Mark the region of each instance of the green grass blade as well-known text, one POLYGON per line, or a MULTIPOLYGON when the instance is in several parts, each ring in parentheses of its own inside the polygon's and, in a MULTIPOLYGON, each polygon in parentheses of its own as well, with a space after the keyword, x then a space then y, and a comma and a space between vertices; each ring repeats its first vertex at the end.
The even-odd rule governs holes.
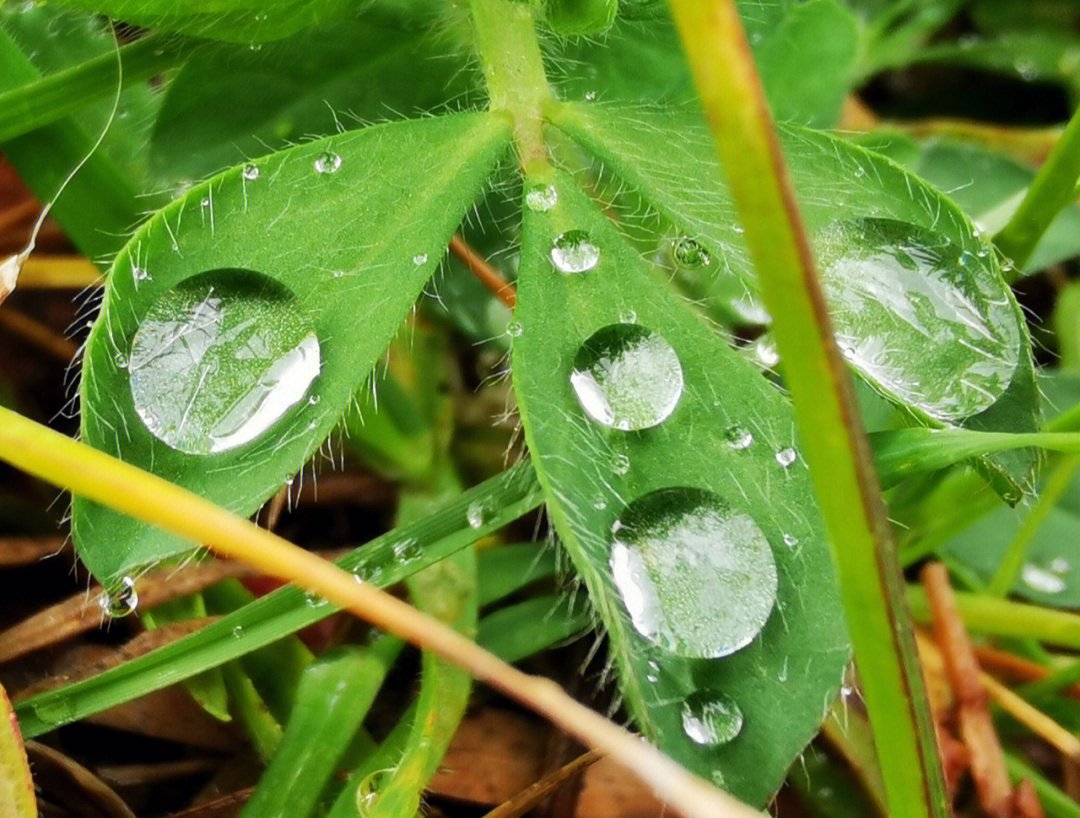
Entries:
POLYGON ((299 818, 310 814, 318 801, 321 791, 335 772, 404 644, 396 637, 382 636, 372 646, 364 648, 345 648, 320 658, 306 670, 297 691, 296 702, 279 750, 241 813, 239 818, 299 818))
POLYGON ((485 549, 479 553, 479 605, 483 607, 507 596, 534 582, 555 576, 557 571, 555 550, 535 543, 520 543, 485 549))
MULTIPOLYGON (((21 701, 15 708, 25 735, 32 737, 167 686, 251 652, 333 614, 333 606, 311 607, 304 593, 291 587, 278 590, 189 636, 93 678, 21 701)), ((474 488, 425 519, 383 535, 339 561, 341 566, 369 577, 383 588, 469 545, 540 505, 541 498, 531 465, 526 462, 474 488), (471 503, 487 503, 496 512, 478 528, 471 528, 465 520, 471 503), (423 557, 404 565, 394 552, 395 546, 414 541, 423 547, 423 557)))
POLYGON ((1020 205, 1008 222, 993 238, 1002 254, 1013 260, 1017 268, 1024 268, 1039 241, 1064 207, 1075 201, 1074 191, 1080 176, 1080 111, 1073 116, 1033 181, 1020 205))
POLYGON ((804 447, 831 542, 861 681, 882 768, 892 818, 948 817, 950 807, 903 592, 903 580, 892 543, 887 516, 844 362, 836 345, 798 208, 734 3, 723 0, 672 0, 671 5, 732 188, 767 308, 771 311, 786 384, 791 391, 804 447))
MULTIPOLYGON (((6 142, 76 113, 90 103, 111 98, 117 90, 117 59, 114 54, 107 54, 0 93, 0 110, 4 111, 4 118, 0 122, 0 142, 6 142)), ((124 87, 140 82, 177 65, 196 47, 195 43, 159 34, 150 34, 120 49, 124 87)))
MULTIPOLYGON (((52 213, 81 251, 91 259, 99 262, 115 254, 131 230, 141 219, 143 206, 137 199, 137 192, 119 168, 103 152, 97 151, 86 163, 54 205, 52 213)), ((95 140, 72 120, 62 119, 31 134, 3 143, 3 151, 38 198, 46 202, 55 194, 64 178, 88 153, 95 140)), ((41 74, 26 57, 12 37, 0 27, 0 93, 41 80, 41 74)))
MULTIPOLYGON (((607 633, 611 657, 626 705, 640 730, 681 763, 751 804, 764 804, 782 782, 787 769, 820 726, 823 702, 836 695, 850 654, 832 568, 806 467, 794 448, 796 426, 789 402, 753 365, 733 350, 676 294, 568 175, 549 170, 528 175, 525 195, 552 187, 556 203, 548 209, 525 206, 516 318, 522 330, 512 338, 513 380, 527 441, 554 526, 607 633), (696 567, 693 579, 663 575, 653 580, 661 620, 671 623, 672 641, 690 638, 696 647, 677 653, 663 635, 634 624, 634 583, 618 579, 613 565, 613 527, 628 504, 654 491, 681 488, 718 495, 736 518, 757 530, 772 571, 756 566, 740 576, 739 587, 724 588, 724 572, 691 549, 675 561, 696 567), (605 425, 586 413, 571 384, 576 359, 587 339, 604 327, 626 328, 628 322, 660 336, 678 360, 681 387, 671 413, 653 427, 631 432, 605 425), (704 700, 720 691, 734 701, 745 716, 741 731, 731 742, 699 743, 686 731, 687 699, 704 700), (556 241, 572 230, 583 231, 599 253, 594 268, 578 274, 561 274, 551 260, 556 241), (728 610, 754 608, 762 614, 752 627, 729 626, 728 610), (770 600, 761 608, 759 590, 770 600)), ((670 371, 633 358, 623 367, 648 371, 640 396, 667 385, 670 371)), ((713 534, 735 551, 726 531, 713 534)), ((665 574, 658 564, 647 571, 665 574)))
MULTIPOLYGON (((504 118, 487 114, 461 114, 374 126, 291 148, 226 172, 194 188, 149 219, 117 257, 106 288, 104 305, 85 347, 80 391, 82 436, 89 445, 163 477, 241 515, 249 515, 307 463, 329 435, 391 341, 437 265, 452 234, 507 146, 510 131, 504 118)), ((83 563, 107 586, 125 574, 191 547, 181 539, 77 496, 73 505, 72 536, 83 563)))

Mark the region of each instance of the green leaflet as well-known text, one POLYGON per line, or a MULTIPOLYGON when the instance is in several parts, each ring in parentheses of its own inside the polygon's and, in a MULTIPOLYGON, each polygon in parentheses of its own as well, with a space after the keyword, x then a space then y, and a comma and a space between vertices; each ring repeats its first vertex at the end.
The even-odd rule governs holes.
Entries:
MULTIPOLYGON (((567 175, 548 171, 527 181, 526 199, 552 185, 558 202, 545 211, 543 198, 524 208, 524 236, 516 318, 522 330, 513 339, 513 378, 526 436, 555 527, 589 589, 591 601, 607 630, 623 696, 639 726, 670 755, 751 803, 765 803, 819 725, 825 709, 837 691, 849 652, 831 564, 806 470, 794 449, 794 419, 785 400, 754 366, 734 352, 670 291, 567 175), (717 660, 682 658, 641 635, 632 623, 609 568, 612 527, 628 502, 669 486, 712 491, 757 526, 776 565, 777 603, 760 634, 747 647, 717 660), (652 429, 625 432, 591 420, 577 400, 569 379, 583 342, 602 327, 631 322, 661 335, 677 356, 685 384, 672 414, 652 429), (745 717, 742 730, 734 740, 718 747, 699 744, 684 731, 683 702, 717 691, 732 699, 745 717), (590 254, 579 241, 576 256, 557 256, 579 230, 598 254, 586 272, 563 274, 552 265, 589 267, 590 254)), ((758 607, 755 582, 768 582, 767 573, 751 578, 740 599, 725 597, 725 610, 736 618, 744 607, 758 607)), ((692 624, 685 635, 697 643, 727 634, 692 624)), ((722 582, 724 575, 698 564, 696 582, 722 582)), ((631 415, 637 420, 653 404, 648 400, 631 415)), ((707 600, 690 593, 689 607, 707 600)), ((669 596, 675 609, 685 601, 669 596)))
MULTIPOLYGON (((1019 308, 1002 278, 989 245, 953 202, 889 160, 819 132, 789 126, 779 131, 809 234, 817 239, 819 255, 831 262, 846 261, 849 266, 834 265, 823 277, 834 316, 841 341, 853 349, 857 372, 868 382, 927 426, 955 423, 980 431, 1035 431, 1038 405, 1028 333, 1019 308), (974 355, 988 351, 1002 363, 993 376, 968 386, 974 360, 954 353, 970 339, 967 321, 973 318, 997 340, 974 355), (871 288, 859 266, 875 254, 871 239, 884 241, 885 254, 894 257, 890 271, 871 288), (906 249, 909 239, 931 244, 930 263, 914 262, 906 249), (948 390, 929 403, 917 391, 928 378, 948 390), (875 365, 875 347, 898 352, 904 360, 889 359, 884 367, 875 365)), ((680 231, 707 251, 709 259, 694 270, 705 293, 722 291, 735 280, 753 292, 753 275, 723 172, 713 152, 706 125, 695 111, 619 106, 563 105, 551 111, 553 122, 601 160, 680 231)), ((1014 502, 1028 486, 1035 457, 1023 451, 991 455, 979 461, 999 492, 1014 502)))
MULTIPOLYGON (((216 176, 157 213, 132 239, 115 261, 101 312, 87 343, 82 376, 82 434, 87 443, 193 489, 238 513, 249 514, 308 460, 339 420, 347 404, 381 356, 439 260, 452 233, 505 147, 509 128, 499 116, 464 114, 371 127, 290 149, 216 176)), ((186 549, 182 541, 88 502, 76 499, 72 527, 77 549, 90 570, 106 583, 138 567, 186 549)))
POLYGON ((456 109, 468 104, 477 78, 446 33, 404 28, 402 23, 368 14, 361 18, 338 21, 253 50, 245 46, 223 47, 194 54, 166 87, 159 117, 154 124, 150 161, 157 175, 170 181, 197 178, 313 135, 329 135, 358 123, 410 116, 444 107, 453 101, 456 109), (215 116, 204 115, 212 105, 215 116))
POLYGON ((6 818, 35 818, 38 814, 34 787, 22 739, 16 719, 5 691, 0 686, 0 813, 6 818))
POLYGON ((337 18, 355 9, 356 4, 347 0, 229 0, 223 3, 218 0, 60 0, 63 4, 142 26, 207 38, 240 43, 258 43, 281 38, 305 28, 337 18))

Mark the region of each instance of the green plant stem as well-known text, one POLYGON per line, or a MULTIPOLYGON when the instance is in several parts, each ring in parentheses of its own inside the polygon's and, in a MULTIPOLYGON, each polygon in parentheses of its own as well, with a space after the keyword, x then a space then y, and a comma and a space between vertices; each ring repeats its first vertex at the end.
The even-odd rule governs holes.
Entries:
POLYGON ((1080 174, 1080 109, 1073 116, 1040 169, 1019 206, 1007 223, 994 237, 994 241, 1000 251, 1014 262, 1015 271, 1008 275, 1009 281, 1019 276, 1039 241, 1061 210, 1074 199, 1074 193, 1080 174))
POLYGON ((671 0, 671 6, 731 188, 768 310, 775 318, 774 333, 801 432, 802 446, 814 480, 830 539, 865 698, 883 770, 886 793, 893 818, 947 817, 948 802, 931 719, 904 600, 903 583, 877 481, 846 367, 836 346, 808 244, 772 122, 738 12, 733 0, 671 0))
POLYGON ((469 0, 476 41, 489 93, 491 111, 504 111, 512 118, 515 141, 523 168, 528 171, 547 163, 547 154, 542 131, 542 111, 544 104, 552 98, 543 65, 535 30, 533 4, 514 0, 469 0))
MULTIPOLYGON (((1044 644, 1080 651, 1080 615, 1073 613, 981 594, 956 592, 957 605, 965 626, 972 631, 993 636, 1033 639, 1044 644)), ((923 589, 918 584, 907 587, 907 597, 914 620, 926 624, 930 622, 929 608, 923 589)))
POLYGON ((1073 455, 1063 459, 1057 465, 1046 482, 1037 502, 1030 510, 1010 543, 1005 555, 988 583, 987 592, 992 595, 1005 596, 1011 590, 1025 563, 1031 542, 1039 529, 1056 506, 1058 501, 1071 484, 1074 475, 1080 465, 1080 456, 1073 455))
MULTIPOLYGON (((81 64, 0 93, 0 111, 4 111, 0 123, 0 144, 76 113, 88 104, 113 96, 117 82, 117 59, 111 52, 81 64)), ((119 49, 123 65, 123 86, 127 87, 177 65, 194 50, 197 41, 182 40, 172 35, 153 33, 119 49)))

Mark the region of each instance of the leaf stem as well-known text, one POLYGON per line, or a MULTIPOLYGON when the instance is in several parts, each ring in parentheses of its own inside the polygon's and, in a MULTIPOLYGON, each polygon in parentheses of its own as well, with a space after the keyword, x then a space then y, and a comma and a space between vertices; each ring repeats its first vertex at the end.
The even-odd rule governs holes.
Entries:
POLYGON ((1018 277, 1041 238, 1060 211, 1074 199, 1074 193, 1080 174, 1080 109, 1073 116, 1040 169, 1019 206, 1008 222, 994 237, 994 241, 1000 251, 1014 262, 1016 272, 1009 274, 1013 278, 1018 277))
POLYGON ((552 721, 569 735, 620 762, 650 786, 661 799, 690 818, 760 818, 759 813, 692 774, 658 750, 569 696, 562 688, 550 679, 529 675, 509 665, 448 626, 332 564, 178 486, 34 422, 0 406, 0 459, 52 484, 209 548, 221 556, 238 560, 272 576, 279 577, 320 596, 376 626, 457 665, 490 686, 552 721))
POLYGON ((476 42, 488 88, 490 110, 506 112, 512 118, 515 141, 523 168, 527 171, 547 164, 547 153, 542 131, 542 108, 552 97, 545 73, 535 29, 533 8, 530 3, 513 0, 470 0, 476 42))
POLYGON ((462 261, 473 275, 510 309, 514 308, 516 304, 516 288, 509 282, 457 233, 451 240, 449 246, 450 251, 462 261))
POLYGON ((801 438, 828 530, 865 698, 883 770, 886 793, 893 818, 925 818, 948 815, 948 800, 904 597, 903 584, 886 514, 846 367, 836 346, 808 244, 763 91, 735 3, 730 0, 671 0, 671 6, 736 203, 768 311, 774 316, 777 343, 802 434, 801 438))

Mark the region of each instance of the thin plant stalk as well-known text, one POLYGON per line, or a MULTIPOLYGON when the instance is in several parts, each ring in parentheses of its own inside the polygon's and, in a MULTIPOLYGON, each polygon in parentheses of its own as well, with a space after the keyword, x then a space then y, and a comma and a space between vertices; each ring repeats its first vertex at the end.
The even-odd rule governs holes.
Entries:
POLYGON ((904 588, 878 483, 846 367, 836 346, 809 247, 769 110, 735 3, 730 0, 671 0, 671 6, 730 185, 768 310, 775 318, 774 332, 800 428, 803 449, 814 480, 830 539, 864 693, 883 771, 886 794, 892 818, 946 818, 948 799, 904 596, 904 588))
POLYGON ((220 556, 240 561, 269 575, 282 578, 345 609, 372 624, 467 670, 476 678, 544 716, 574 738, 620 762, 647 783, 660 798, 688 818, 758 817, 760 813, 691 773, 657 749, 575 700, 551 679, 529 675, 509 665, 444 624, 336 566, 172 483, 67 437, 0 406, 0 459, 52 484, 207 547, 220 556))

